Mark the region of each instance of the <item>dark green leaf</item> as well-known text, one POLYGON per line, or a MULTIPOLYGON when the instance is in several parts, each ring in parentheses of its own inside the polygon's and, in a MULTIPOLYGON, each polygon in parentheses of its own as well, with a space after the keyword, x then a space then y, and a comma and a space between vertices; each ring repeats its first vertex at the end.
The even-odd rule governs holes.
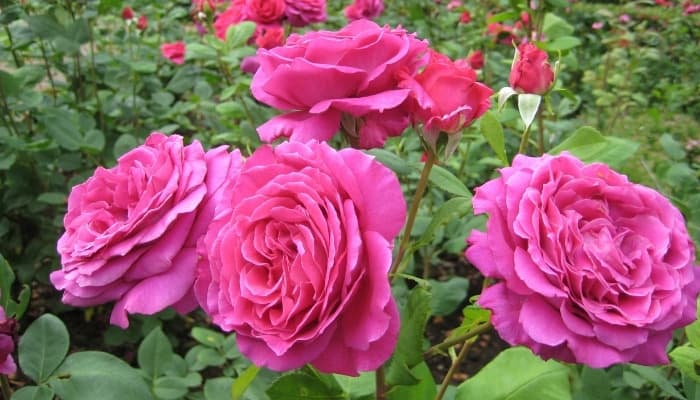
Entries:
POLYGON ((509 165, 505 149, 505 137, 501 124, 491 111, 487 111, 480 119, 480 124, 481 132, 498 158, 502 161, 504 165, 509 165))
POLYGON ((594 128, 589 126, 585 126, 578 129, 561 143, 550 151, 551 154, 558 154, 564 151, 568 151, 580 159, 585 162, 603 162, 614 168, 618 168, 622 166, 625 161, 635 153, 639 146, 638 143, 628 140, 615 137, 607 137, 602 135, 594 128))
POLYGON ((462 181, 446 169, 434 164, 430 172, 429 181, 441 189, 445 191, 471 200, 472 195, 462 181))
POLYGON ((407 160, 396 155, 396 154, 383 149, 371 149, 366 152, 375 157, 377 161, 379 161, 397 174, 401 175, 405 175, 410 173, 415 170, 414 166, 410 164, 407 160))
POLYGON ((468 295, 469 280, 465 278, 456 276, 444 281, 429 280, 431 288, 431 301, 430 303, 432 315, 440 315, 444 316, 452 313, 468 295))
POLYGON ((61 147, 70 151, 78 151, 83 144, 83 137, 81 133, 81 129, 79 123, 79 116, 75 111, 55 108, 45 108, 39 118, 46 131, 53 140, 61 147))
POLYGON ((147 335, 139 347, 137 356, 138 364, 151 379, 155 379, 161 375, 163 370, 173 357, 172 347, 169 341, 162 331, 160 327, 156 327, 147 335))
POLYGON ((36 200, 43 203, 57 205, 65 204, 67 200, 67 194, 60 192, 46 192, 39 195, 36 200))
POLYGON ((114 145, 113 152, 115 158, 118 158, 125 153, 135 148, 139 145, 139 141, 131 134, 123 134, 117 139, 114 145))
POLYGON ((232 400, 231 390, 233 382, 233 379, 229 377, 216 377, 218 378, 209 379, 205 382, 203 391, 205 400, 232 400))
POLYGON ((552 360, 546 362, 531 353, 528 349, 521 347, 514 347, 502 352, 478 373, 460 385, 457 391, 456 400, 469 400, 473 399, 486 400, 564 400, 571 399, 571 393, 567 367, 552 360))
POLYGON ((171 376, 165 376, 163 377, 156 378, 153 384, 153 393, 160 399, 172 400, 180 398, 188 393, 188 385, 184 378, 171 376))
POLYGON ((226 36, 226 43, 229 48, 236 48, 245 45, 248 40, 253 34, 256 28, 256 24, 250 21, 244 21, 239 23, 231 25, 227 31, 226 36))
POLYGON ((406 304, 401 311, 401 327, 397 344, 396 349, 387 369, 386 374, 387 382, 392 385, 397 384, 413 384, 417 382, 417 379, 410 370, 423 360, 424 341, 423 334, 425 330, 425 326, 430 315, 430 294, 426 289, 421 286, 417 286, 409 293, 406 304))
POLYGON ((44 314, 32 323, 27 329, 20 339, 18 349, 20 367, 24 373, 38 383, 44 383, 62 362, 68 351, 69 347, 69 334, 65 326, 61 320, 52 314, 44 314))
POLYGON ((153 398, 144 380, 138 372, 120 359, 107 353, 92 351, 72 353, 60 367, 49 383, 59 397, 63 399, 76 400, 122 400, 126 399, 133 400, 149 400, 153 398))
POLYGON ((194 327, 191 332, 191 336, 200 343, 206 346, 216 348, 222 346, 224 342, 225 338, 222 334, 205 328, 194 327))
POLYGON ((651 382, 661 389, 667 396, 682 400, 686 400, 684 396, 676 390, 676 389, 666 376, 660 372, 657 368, 646 366, 630 364, 629 368, 650 382, 651 382))
POLYGON ((52 400, 54 397, 54 393, 49 387, 45 386, 25 386, 13 393, 11 400, 52 400))
POLYGON ((419 381, 417 384, 409 386, 401 385, 393 387, 387 394, 387 400, 416 400, 433 399, 438 391, 433 377, 430 370, 425 362, 421 362, 413 368, 411 372, 419 381))
POLYGON ((317 377, 301 372, 295 372, 283 376, 278 379, 268 388, 267 393, 271 400, 296 400, 319 399, 345 399, 342 389, 337 384, 333 386, 327 385, 327 381, 322 380, 317 377))
POLYGON ((250 365, 233 383, 231 387, 231 400, 240 400, 248 388, 253 382, 258 374, 260 370, 260 368, 254 365, 250 365))

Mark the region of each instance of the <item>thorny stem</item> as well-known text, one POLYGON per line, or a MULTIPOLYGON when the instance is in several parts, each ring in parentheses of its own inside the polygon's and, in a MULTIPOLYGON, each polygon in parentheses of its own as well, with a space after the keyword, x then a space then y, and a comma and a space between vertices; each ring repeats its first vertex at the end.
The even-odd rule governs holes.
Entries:
POLYGON ((0 382, 4 399, 9 400, 12 396, 12 390, 11 390, 7 376, 3 375, 0 375, 0 382))
POLYGON ((530 128, 532 124, 531 124, 527 126, 526 127, 523 133, 518 152, 520 154, 524 154, 528 144, 530 132, 530 128))
POLYGON ((375 396, 376 400, 385 400, 385 394, 386 388, 384 370, 382 365, 375 372, 375 396))
POLYGON ((398 270, 407 248, 412 228, 416 218, 420 202, 426 189, 431 169, 435 162, 436 156, 432 150, 429 150, 427 159, 425 163, 413 198, 411 204, 407 221, 396 258, 391 267, 389 273, 390 276, 394 275, 398 270))
POLYGON ((23 66, 23 63, 21 59, 17 54, 15 47, 14 49, 13 37, 8 25, 5 25, 4 27, 7 37, 8 37, 9 45, 16 67, 19 68, 23 66))
POLYGON ((463 342, 486 332, 490 330, 492 327, 491 323, 487 323, 481 324, 462 335, 451 339, 448 339, 428 349, 424 354, 424 356, 430 355, 437 352, 445 350, 455 345, 463 342))
POLYGON ((434 400, 441 400, 443 397, 448 387, 452 377, 459 367, 469 350, 473 341, 465 341, 462 345, 462 347, 456 359, 454 360, 441 384, 438 392, 434 400))
POLYGON ((51 93, 53 100, 55 106, 57 101, 56 94, 57 92, 50 65, 43 40, 40 39, 38 42, 40 47, 42 58, 44 62, 47 73, 48 78, 52 89, 51 93))

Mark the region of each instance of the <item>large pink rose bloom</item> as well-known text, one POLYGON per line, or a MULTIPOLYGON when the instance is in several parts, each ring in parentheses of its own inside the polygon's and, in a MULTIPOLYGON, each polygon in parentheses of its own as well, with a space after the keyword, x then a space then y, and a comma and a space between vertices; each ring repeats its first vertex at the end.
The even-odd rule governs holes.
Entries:
POLYGON ((285 14, 289 22, 292 26, 301 27, 314 23, 323 22, 327 20, 326 7, 326 0, 285 0, 286 4, 285 14))
POLYGON ((12 356, 14 351, 17 338, 17 324, 15 319, 11 318, 7 318, 4 310, 2 306, 0 306, 0 374, 5 375, 10 375, 16 373, 16 364, 12 356))
POLYGON ((192 288, 196 270, 196 241, 205 232, 212 217, 222 184, 237 174, 242 162, 239 152, 229 153, 224 145, 205 153, 199 141, 185 147, 181 136, 152 133, 145 143, 120 157, 116 166, 109 169, 99 167, 87 181, 74 187, 68 199, 68 210, 64 218, 65 232, 57 242, 63 268, 50 274, 51 283, 59 290, 64 290, 62 302, 81 307, 116 301, 111 317, 111 323, 123 327, 129 326, 127 313, 154 314, 172 305, 180 312, 188 312, 196 306, 192 288))
POLYGON ((275 148, 263 145, 248 159, 236 182, 226 188, 215 218, 198 247, 200 257, 195 292, 201 306, 224 331, 236 331, 239 349, 256 364, 280 371, 293 369, 309 363, 322 372, 356 375, 361 371, 374 370, 387 360, 395 347, 399 326, 399 318, 387 276, 392 259, 392 243, 404 224, 405 203, 398 180, 392 172, 369 156, 352 148, 336 151, 323 142, 312 141, 306 144, 299 142, 286 142, 275 148))
POLYGON ((322 31, 290 36, 285 45, 268 50, 257 50, 260 66, 253 78, 251 89, 256 99, 271 106, 288 112, 272 119, 257 129, 262 140, 271 141, 281 136, 303 141, 311 139, 328 140, 340 129, 341 122, 353 145, 363 148, 381 147, 389 136, 399 136, 409 124, 409 114, 402 108, 410 93, 410 89, 399 88, 399 71, 411 75, 427 63, 427 44, 402 29, 383 28, 368 20, 354 21, 338 32, 322 31))
POLYGON ((648 365, 669 362, 664 348, 672 337, 672 330, 691 323, 696 317, 696 299, 700 286, 699 269, 694 266, 694 248, 679 211, 663 196, 650 188, 632 183, 602 163, 587 165, 565 152, 559 156, 545 156, 534 158, 517 155, 512 166, 500 170, 501 176, 477 188, 473 201, 475 212, 489 214, 486 232, 473 231, 468 240, 467 258, 486 276, 501 281, 483 290, 479 305, 492 310, 492 323, 503 339, 514 345, 525 345, 543 357, 600 367, 629 362, 648 365))

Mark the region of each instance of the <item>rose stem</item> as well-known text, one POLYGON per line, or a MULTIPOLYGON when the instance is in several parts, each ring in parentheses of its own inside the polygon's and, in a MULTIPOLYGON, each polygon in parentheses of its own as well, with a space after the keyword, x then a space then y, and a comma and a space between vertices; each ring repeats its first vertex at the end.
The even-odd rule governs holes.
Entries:
POLYGON ((441 400, 443 397, 449 385, 450 380, 459 367, 469 350, 474 340, 469 340, 462 343, 462 348, 459 353, 456 359, 454 360, 441 384, 438 392, 434 400, 441 400))
POLYGON ((424 354, 425 357, 439 351, 443 351, 454 345, 464 342, 469 339, 479 335, 486 332, 492 328, 492 325, 489 323, 484 323, 474 328, 462 335, 451 339, 448 339, 428 349, 424 354))
POLYGON ((11 390, 7 376, 3 375, 0 375, 0 381, 2 388, 2 392, 5 399, 8 400, 12 397, 12 390, 11 390))
POLYGON ((537 113, 538 133, 538 151, 539 155, 540 155, 544 154, 545 150, 544 139, 544 126, 543 113, 543 109, 541 106, 537 113))
POLYGON ((375 396, 376 400, 385 400, 385 390, 386 390, 384 370, 382 365, 375 371, 375 388, 376 392, 375 396))
POLYGON ((410 234, 416 217, 420 202, 427 186, 429 175, 433 165, 434 165, 436 156, 432 150, 428 150, 428 156, 423 168, 411 205, 407 221, 396 258, 391 267, 389 273, 390 276, 396 273, 405 253, 410 238, 410 234))
POLYGON ((520 154, 525 154, 525 151, 527 147, 529 138, 530 130, 530 126, 533 124, 527 125, 523 133, 518 152, 520 154))

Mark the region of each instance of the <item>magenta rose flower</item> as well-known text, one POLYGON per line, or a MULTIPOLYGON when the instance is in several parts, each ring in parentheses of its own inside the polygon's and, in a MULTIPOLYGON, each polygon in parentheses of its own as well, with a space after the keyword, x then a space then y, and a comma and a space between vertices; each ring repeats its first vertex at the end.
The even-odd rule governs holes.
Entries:
POLYGON ((326 7, 326 0, 285 0, 286 4, 285 14, 290 25, 297 27, 302 27, 314 23, 324 22, 327 18, 326 7))
POLYGON ((15 345, 17 340, 17 324, 15 319, 11 318, 7 318, 4 310, 2 306, 0 306, 0 374, 9 375, 16 373, 16 365, 12 355, 15 349, 15 345))
POLYGON ((680 213, 665 197, 650 188, 629 182, 626 177, 599 163, 586 165, 567 153, 557 156, 544 155, 538 158, 517 155, 511 167, 503 168, 498 177, 477 188, 473 201, 475 212, 489 214, 486 232, 472 231, 465 256, 486 276, 500 281, 484 290, 477 303, 493 311, 492 323, 502 338, 513 345, 525 345, 543 357, 600 367, 629 362, 648 365, 669 362, 664 348, 671 339, 673 330, 691 323, 696 317, 696 298, 700 289, 700 276, 694 260, 694 248, 680 213))
POLYGON ((226 187, 215 218, 198 246, 200 257, 195 292, 201 306, 224 331, 236 331, 239 349, 256 364, 278 371, 293 369, 309 363, 322 372, 353 375, 379 367, 392 353, 397 339, 399 319, 387 275, 392 259, 392 245, 404 222, 406 206, 398 180, 391 171, 362 152, 349 148, 337 152, 324 142, 286 142, 276 147, 262 146, 248 159, 237 180, 226 187))
POLYGON ((238 151, 228 152, 225 145, 205 152, 198 141, 184 147, 182 136, 152 133, 145 143, 120 157, 116 166, 109 169, 99 167, 87 181, 74 187, 68 197, 68 209, 64 219, 65 232, 58 241, 57 249, 61 257, 62 269, 51 273, 50 278, 56 289, 64 291, 62 302, 81 307, 116 301, 111 317, 111 323, 123 327, 128 327, 128 313, 153 314, 171 306, 181 312, 188 312, 197 305, 192 289, 196 271, 196 242, 205 232, 213 214, 222 184, 236 175, 243 161, 238 151))
POLYGON ((439 133, 444 132, 451 136, 448 140, 459 141, 459 136, 451 135, 459 132, 485 113, 490 106, 490 97, 493 92, 490 88, 476 80, 476 72, 464 61, 456 63, 451 61, 447 56, 436 52, 431 52, 430 61, 423 71, 414 77, 406 76, 400 86, 412 89, 412 99, 410 103, 414 122, 423 123, 423 132, 425 137, 430 144, 435 146, 439 133))
POLYGON ((285 0, 246 0, 245 4, 248 11, 248 13, 253 21, 264 24, 270 24, 279 23, 284 15, 285 11, 285 0))
POLYGON ((516 60, 512 67, 509 78, 509 86, 520 92, 541 95, 547 92, 553 83, 554 77, 552 68, 548 62, 548 56, 546 52, 538 48, 533 43, 525 43, 518 46, 516 60))
POLYGON ((388 137, 400 135, 409 123, 408 113, 402 108, 410 93, 409 89, 399 87, 399 71, 412 75, 427 62, 427 44, 402 29, 383 28, 368 20, 359 20, 336 32, 322 31, 290 36, 285 45, 270 50, 258 49, 259 66, 250 87, 255 98, 264 103, 287 112, 270 120, 257 129, 261 139, 270 142, 281 136, 303 141, 311 139, 328 140, 339 130, 342 120, 344 129, 354 145, 362 148, 381 147, 388 137))
POLYGON ((168 43, 164 43, 160 46, 161 54, 167 59, 174 63, 179 65, 184 63, 185 56, 186 50, 186 44, 180 40, 176 42, 168 43))
POLYGON ((362 19, 373 19, 380 16, 384 9, 384 5, 383 0, 354 0, 351 4, 344 9, 344 14, 347 19, 351 21, 362 19))

